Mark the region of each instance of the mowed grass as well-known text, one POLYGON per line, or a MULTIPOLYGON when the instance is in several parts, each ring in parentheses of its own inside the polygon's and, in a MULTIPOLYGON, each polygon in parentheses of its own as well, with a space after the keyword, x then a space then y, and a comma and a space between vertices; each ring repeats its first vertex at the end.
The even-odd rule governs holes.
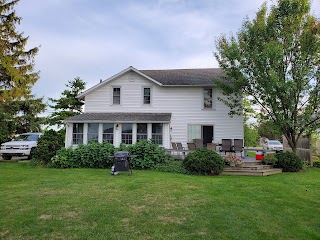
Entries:
POLYGON ((320 239, 320 169, 312 169, 303 173, 284 173, 267 177, 225 176, 197 176, 149 171, 133 171, 132 177, 124 173, 118 176, 110 176, 110 170, 88 169, 62 169, 34 168, 25 163, 0 163, 0 239, 320 239))

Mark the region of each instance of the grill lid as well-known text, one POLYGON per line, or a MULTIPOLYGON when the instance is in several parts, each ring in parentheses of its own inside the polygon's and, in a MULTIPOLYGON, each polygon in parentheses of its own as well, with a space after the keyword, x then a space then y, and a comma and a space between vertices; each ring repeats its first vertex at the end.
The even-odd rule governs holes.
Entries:
POLYGON ((130 156, 129 152, 125 151, 118 151, 120 152, 116 152, 114 155, 114 157, 129 157, 130 156))

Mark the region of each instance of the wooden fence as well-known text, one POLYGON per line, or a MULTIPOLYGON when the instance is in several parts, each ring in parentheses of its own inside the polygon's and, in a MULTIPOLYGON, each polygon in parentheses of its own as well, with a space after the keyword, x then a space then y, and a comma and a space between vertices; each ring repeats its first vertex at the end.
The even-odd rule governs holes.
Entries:
MULTIPOLYGON (((301 161, 306 162, 311 166, 313 166, 312 159, 312 151, 311 136, 306 136, 308 137, 301 137, 298 142, 297 145, 297 154, 301 160, 301 161)), ((283 144, 284 150, 288 151, 292 151, 290 147, 286 138, 284 136, 283 138, 283 144)))

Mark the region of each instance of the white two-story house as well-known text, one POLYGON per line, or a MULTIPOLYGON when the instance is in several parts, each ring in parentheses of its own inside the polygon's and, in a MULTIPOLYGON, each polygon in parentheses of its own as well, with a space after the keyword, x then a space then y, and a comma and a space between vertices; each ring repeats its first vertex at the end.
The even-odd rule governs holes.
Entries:
POLYGON ((180 142, 186 147, 188 142, 192 142, 196 139, 202 139, 203 144, 214 142, 221 143, 221 139, 244 139, 243 116, 228 116, 229 108, 217 99, 222 94, 214 87, 213 79, 221 76, 222 70, 218 68, 196 69, 150 70, 138 70, 133 67, 130 67, 103 81, 80 94, 77 98, 85 100, 84 114, 74 116, 65 120, 66 126, 66 147, 74 146, 82 143, 86 145, 90 140, 101 142, 107 141, 119 147, 120 143, 131 144, 144 139, 151 139, 156 143, 166 148, 171 148, 171 142, 180 142))

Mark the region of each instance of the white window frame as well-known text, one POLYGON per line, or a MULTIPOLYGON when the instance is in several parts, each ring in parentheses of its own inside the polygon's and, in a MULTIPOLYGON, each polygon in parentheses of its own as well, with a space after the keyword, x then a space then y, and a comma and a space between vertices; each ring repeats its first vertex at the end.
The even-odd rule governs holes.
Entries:
POLYGON ((215 109, 213 108, 214 104, 213 97, 214 93, 213 95, 214 92, 212 88, 204 88, 203 90, 202 105, 202 109, 206 110, 215 109), (211 107, 205 107, 205 91, 207 90, 211 90, 211 107))
POLYGON ((102 142, 107 142, 111 144, 114 144, 115 128, 115 124, 113 123, 102 123, 102 142), (113 132, 111 133, 104 133, 104 124, 108 124, 113 125, 113 132), (112 137, 112 138, 111 142, 107 141, 107 139, 104 139, 105 134, 106 136, 111 135, 112 137))
POLYGON ((162 145, 163 145, 164 139, 164 124, 162 123, 152 123, 151 128, 152 140, 155 144, 162 145), (161 124, 161 133, 153 133, 152 128, 153 124, 161 124), (157 142, 158 140, 157 138, 156 140, 153 138, 158 136, 161 136, 161 143, 157 142))
POLYGON ((153 90, 152 86, 144 85, 145 86, 141 86, 141 97, 142 95, 141 101, 141 105, 144 106, 152 106, 153 102, 153 90), (144 103, 144 90, 145 88, 149 88, 150 90, 150 103, 148 104, 144 103))
POLYGON ((87 132, 87 140, 88 142, 91 141, 99 142, 99 123, 88 123, 87 132), (98 132, 89 132, 89 128, 90 124, 96 124, 98 126, 97 131, 98 132), (89 138, 93 135, 96 135, 97 137, 97 139, 95 140, 89 138))
POLYGON ((72 145, 75 145, 84 144, 84 137, 85 127, 84 125, 86 124, 82 123, 73 123, 72 128, 72 145), (75 134, 74 129, 75 124, 82 124, 82 131, 81 133, 77 132, 75 134), (82 141, 80 142, 77 140, 81 140, 82 138, 82 141), (83 137, 78 137, 81 136, 83 137))
POLYGON ((121 94, 122 96, 122 90, 120 86, 112 86, 111 92, 112 90, 111 97, 111 105, 121 105, 122 103, 122 99, 121 94), (115 89, 118 88, 120 89, 119 103, 114 103, 114 89, 115 89))

